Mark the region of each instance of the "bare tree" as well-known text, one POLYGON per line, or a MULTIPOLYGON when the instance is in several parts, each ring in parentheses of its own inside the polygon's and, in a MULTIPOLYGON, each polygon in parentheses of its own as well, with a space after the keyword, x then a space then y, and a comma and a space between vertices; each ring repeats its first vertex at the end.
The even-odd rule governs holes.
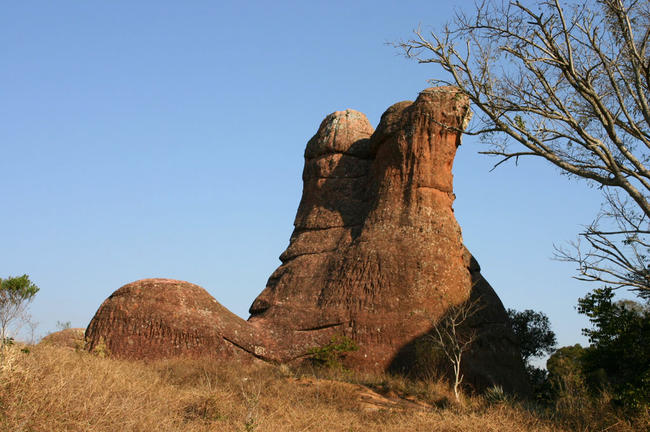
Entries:
POLYGON ((450 78, 432 80, 434 84, 456 85, 469 97, 477 114, 466 133, 480 136, 492 146, 485 153, 500 158, 496 165, 525 156, 541 157, 561 169, 563 173, 587 180, 603 189, 606 195, 604 210, 582 235, 590 250, 579 249, 577 253, 561 252, 561 258, 579 263, 580 278, 610 283, 617 287, 629 287, 644 296, 650 296, 650 269, 648 259, 650 200, 650 170, 646 167, 650 156, 650 107, 648 102, 650 83, 650 3, 646 0, 618 0, 568 1, 563 4, 558 0, 518 1, 483 0, 475 6, 474 13, 468 15, 461 12, 439 33, 425 34, 418 28, 414 39, 398 43, 406 55, 421 62, 439 64, 450 78))
POLYGON ((37 321, 33 320, 32 316, 27 314, 25 318, 27 326, 29 330, 29 343, 30 345, 34 345, 37 341, 39 339, 36 335, 36 331, 40 323, 37 321))
POLYGON ((648 215, 639 211, 634 205, 630 205, 629 200, 622 199, 620 194, 605 191, 605 203, 597 219, 587 226, 577 241, 570 244, 570 248, 556 246, 556 255, 560 260, 578 263, 579 276, 575 277, 580 280, 601 282, 615 288, 627 287, 637 292, 640 297, 650 299, 650 265, 648 253, 650 249, 648 237, 648 215), (603 220, 610 229, 602 230, 603 220))
POLYGON ((435 323, 431 332, 427 337, 444 355, 451 365, 453 370, 454 378, 453 390, 457 401, 460 401, 460 386, 463 380, 463 375, 461 369, 463 354, 469 350, 476 339, 477 335, 476 330, 469 326, 468 321, 482 308, 479 302, 480 298, 475 300, 469 300, 463 303, 449 307, 442 319, 435 323))

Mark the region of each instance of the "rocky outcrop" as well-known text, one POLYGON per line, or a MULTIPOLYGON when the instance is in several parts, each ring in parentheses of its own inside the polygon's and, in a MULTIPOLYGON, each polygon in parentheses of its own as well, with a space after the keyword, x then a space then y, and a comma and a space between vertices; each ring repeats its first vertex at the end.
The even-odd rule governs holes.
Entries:
POLYGON ((271 277, 267 286, 250 308, 251 322, 266 328, 291 328, 302 332, 327 328, 349 335, 363 347, 351 360, 364 369, 385 369, 392 362, 396 349, 431 328, 431 322, 442 315, 448 306, 464 301, 469 297, 471 285, 459 229, 453 214, 452 162, 460 139, 459 134, 441 124, 460 128, 467 117, 468 104, 450 88, 424 91, 415 103, 401 102, 388 109, 374 134, 364 114, 354 111, 336 112, 325 119, 316 135, 309 141, 305 154, 304 189, 289 247, 281 256, 283 263, 271 277))
POLYGON ((168 279, 145 279, 128 284, 115 291, 100 307, 86 330, 88 349, 93 350, 99 343, 105 343, 110 354, 125 358, 146 358, 153 359, 180 356, 227 358, 251 358, 251 353, 264 354, 262 346, 255 343, 260 335, 251 335, 247 322, 226 309, 201 287, 187 282, 168 279))
POLYGON ((38 344, 54 346, 62 348, 77 349, 83 349, 84 345, 84 337, 85 329, 81 328, 67 328, 51 333, 42 338, 38 344))
POLYGON ((375 132, 364 115, 352 109, 333 113, 322 122, 316 135, 307 143, 303 176, 304 188, 289 246, 280 257, 282 264, 271 276, 264 291, 253 302, 248 323, 227 311, 199 287, 185 282, 160 280, 139 281, 117 290, 101 307, 86 333, 92 342, 104 336, 112 352, 135 357, 167 356, 180 354, 207 355, 218 357, 246 356, 286 362, 306 357, 310 348, 325 344, 334 335, 347 335, 361 347, 347 358, 348 366, 358 369, 410 371, 417 362, 416 345, 451 306, 477 299, 482 308, 470 323, 480 336, 465 365, 467 379, 478 388, 497 383, 509 389, 525 391, 523 365, 502 304, 488 283, 481 277, 479 266, 463 245, 460 230, 453 213, 452 165, 462 129, 469 118, 469 101, 453 87, 425 89, 414 102, 400 102, 386 110, 375 132))

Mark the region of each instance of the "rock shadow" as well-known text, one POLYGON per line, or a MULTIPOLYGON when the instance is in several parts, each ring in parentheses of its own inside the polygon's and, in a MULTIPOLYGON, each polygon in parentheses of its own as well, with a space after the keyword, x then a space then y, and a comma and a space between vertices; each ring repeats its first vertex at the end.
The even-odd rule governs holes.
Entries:
MULTIPOLYGON (((462 387, 471 393, 480 393, 493 386, 500 386, 506 392, 528 398, 532 391, 523 373, 524 365, 519 349, 519 342, 513 332, 510 321, 500 300, 491 286, 481 274, 479 264, 473 256, 469 255, 469 269, 472 280, 472 287, 469 298, 460 306, 479 305, 475 312, 459 329, 461 337, 465 337, 470 333, 475 333, 475 339, 468 350, 462 354, 461 371, 464 377, 462 387)), ((454 378, 452 363, 432 341, 436 334, 433 326, 425 333, 415 338, 403 346, 392 359, 388 368, 390 373, 415 379, 429 379, 442 378, 453 384, 454 378)), ((440 322, 450 316, 447 312, 436 322, 440 322)))

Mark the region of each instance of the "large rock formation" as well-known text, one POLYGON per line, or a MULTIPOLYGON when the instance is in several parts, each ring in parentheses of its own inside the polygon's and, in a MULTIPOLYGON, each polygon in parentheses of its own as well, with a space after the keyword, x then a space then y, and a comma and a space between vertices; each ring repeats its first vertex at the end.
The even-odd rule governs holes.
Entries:
POLYGON ((103 336, 113 354, 132 357, 149 357, 175 355, 250 356, 285 362, 306 357, 310 348, 327 343, 333 335, 347 335, 361 347, 347 359, 348 365, 357 369, 411 371, 417 363, 415 347, 451 306, 475 300, 483 306, 470 323, 479 336, 465 363, 466 376, 478 388, 497 383, 509 389, 522 391, 526 388, 522 362, 502 304, 488 283, 481 277, 479 266, 463 245, 460 230, 453 214, 452 165, 462 129, 469 118, 469 102, 451 86, 424 90, 414 102, 400 102, 386 110, 375 132, 363 114, 349 109, 327 116, 305 150, 304 189, 288 249, 280 257, 282 264, 271 276, 265 289, 252 304, 248 323, 233 315, 200 288, 182 281, 148 280, 129 284, 114 293, 100 308, 86 332, 91 346, 103 336))
POLYGON ((210 356, 218 358, 250 357, 250 353, 263 354, 263 347, 256 343, 258 335, 253 336, 247 323, 224 307, 202 288, 189 282, 167 279, 145 279, 128 284, 115 291, 101 306, 87 328, 86 335, 91 350, 103 341, 111 354, 119 357, 156 359, 177 356, 210 356))

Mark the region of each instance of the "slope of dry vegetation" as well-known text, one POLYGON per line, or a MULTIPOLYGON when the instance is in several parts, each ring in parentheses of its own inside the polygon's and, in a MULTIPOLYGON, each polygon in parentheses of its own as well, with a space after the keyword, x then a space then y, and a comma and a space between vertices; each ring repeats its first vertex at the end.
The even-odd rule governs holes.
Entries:
MULTIPOLYGON (((463 408, 449 402, 453 397, 448 387, 439 382, 417 383, 395 378, 368 378, 343 374, 327 379, 318 371, 295 371, 283 366, 277 367, 264 364, 218 364, 212 361, 183 359, 152 362, 121 361, 50 345, 38 345, 25 350, 18 346, 8 346, 0 358, 0 432, 34 431, 206 431, 545 431, 565 430, 558 421, 543 420, 514 403, 488 403, 482 398, 469 398, 463 408), (342 377, 349 382, 336 381, 342 377)), ((636 429, 621 419, 611 430, 627 431, 636 429)))

